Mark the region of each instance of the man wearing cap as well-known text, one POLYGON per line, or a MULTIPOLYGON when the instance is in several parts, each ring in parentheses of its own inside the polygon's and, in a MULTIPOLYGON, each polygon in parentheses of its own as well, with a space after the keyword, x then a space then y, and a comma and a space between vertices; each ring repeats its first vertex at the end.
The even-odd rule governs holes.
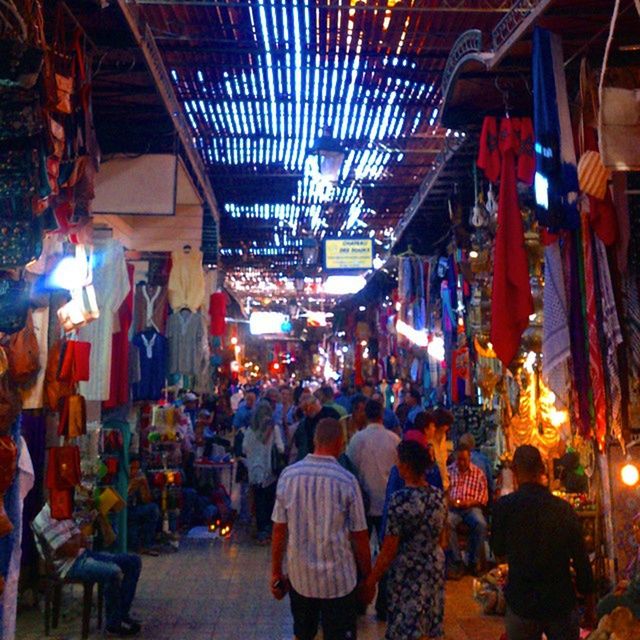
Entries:
POLYGON ((524 445, 515 451, 512 465, 517 488, 516 492, 503 497, 495 505, 492 532, 492 547, 497 558, 505 558, 509 565, 509 574, 505 594, 508 607, 505 622, 508 640, 541 640, 543 632, 549 640, 578 640, 581 632, 576 604, 576 591, 587 598, 586 622, 592 623, 594 616, 594 582, 590 562, 584 545, 582 529, 578 517, 569 503, 553 495, 544 484, 545 468, 540 452, 534 446, 524 445), (575 571, 575 589, 571 573, 572 565, 575 571))

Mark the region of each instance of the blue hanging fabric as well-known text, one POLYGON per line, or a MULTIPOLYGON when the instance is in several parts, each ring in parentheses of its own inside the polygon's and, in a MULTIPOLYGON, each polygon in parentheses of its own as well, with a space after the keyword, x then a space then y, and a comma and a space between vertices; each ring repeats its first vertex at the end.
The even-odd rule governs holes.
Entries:
MULTIPOLYGON (((18 479, 19 473, 17 468, 16 473, 11 486, 4 496, 4 505, 6 513, 13 526, 13 530, 7 535, 0 538, 0 574, 4 580, 7 578, 13 552, 15 545, 19 545, 21 541, 21 510, 18 479)), ((20 451, 20 418, 18 418, 12 426, 10 435, 20 451)), ((0 637, 2 637, 5 624, 4 613, 3 598, 0 596, 0 637)))
POLYGON ((578 183, 576 157, 570 118, 561 37, 539 27, 534 30, 532 62, 536 168, 535 183, 537 218, 542 225, 553 231, 564 229, 577 229, 580 224, 578 209, 578 183))

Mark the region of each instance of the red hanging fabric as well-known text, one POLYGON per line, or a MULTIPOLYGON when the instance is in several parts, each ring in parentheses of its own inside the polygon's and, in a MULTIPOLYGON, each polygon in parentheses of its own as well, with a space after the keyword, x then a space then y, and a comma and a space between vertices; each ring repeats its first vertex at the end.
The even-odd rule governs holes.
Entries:
POLYGON ((486 116, 484 120, 481 135, 477 163, 478 168, 482 169, 487 179, 492 182, 496 182, 500 174, 500 152, 498 142, 497 121, 495 117, 486 116))
POLYGON ((118 318, 120 330, 112 335, 112 357, 110 373, 110 398, 103 403, 103 408, 113 408, 129 403, 129 351, 130 347, 129 332, 133 319, 133 300, 135 288, 133 283, 134 277, 134 265, 127 263, 127 268, 130 287, 128 294, 118 310, 118 318))
POLYGON ((592 233, 588 215, 581 215, 586 303, 586 314, 589 350, 589 368, 595 413, 595 428, 596 438, 601 451, 604 451, 606 433, 607 429, 607 408, 605 386, 605 377, 598 329, 596 293, 596 284, 592 243, 592 233))
POLYGON ((536 170, 535 149, 535 138, 532 120, 529 118, 520 118, 520 149, 518 157, 517 178, 522 182, 530 186, 533 184, 536 170))
POLYGON ((215 337, 223 337, 226 332, 227 295, 223 292, 214 292, 210 298, 210 317, 211 321, 210 330, 211 335, 215 337))
POLYGON ((516 179, 516 155, 518 148, 518 141, 512 126, 511 119, 506 118, 501 122, 500 141, 500 150, 502 154, 502 170, 501 174, 498 215, 498 226, 495 245, 492 297, 492 316, 490 337, 499 359, 508 367, 518 351, 522 334, 529 324, 529 318, 534 309, 531 292, 527 256, 524 241, 524 232, 518 199, 516 179))

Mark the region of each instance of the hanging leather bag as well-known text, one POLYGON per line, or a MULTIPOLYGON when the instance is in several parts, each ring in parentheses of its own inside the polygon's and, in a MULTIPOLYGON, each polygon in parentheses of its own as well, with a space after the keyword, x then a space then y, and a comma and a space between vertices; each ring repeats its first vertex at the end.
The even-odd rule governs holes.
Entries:
MULTIPOLYGON (((616 0, 602 66, 599 87, 599 97, 600 105, 598 121, 599 142, 603 165, 612 171, 640 171, 640 87, 635 76, 629 72, 630 79, 625 86, 607 85, 609 59, 620 10, 621 0, 616 0)), ((634 0, 636 9, 640 17, 640 0, 634 0)))
MULTIPOLYGON (((15 384, 11 381, 6 371, 0 378, 0 435, 4 435, 8 434, 15 421, 20 414, 22 405, 21 397, 15 384)), ((0 346, 0 350, 4 354, 4 349, 0 346)))
POLYGON ((40 369, 39 352, 39 347, 33 324, 31 313, 29 310, 24 327, 19 331, 11 335, 7 348, 7 353, 9 365, 9 374, 14 382, 19 385, 24 385, 29 383, 38 373, 40 369))
POLYGON ((65 32, 64 15, 62 6, 59 2, 56 14, 56 20, 55 33, 52 46, 49 52, 47 62, 47 81, 48 107, 51 111, 70 116, 75 111, 74 98, 74 72, 76 67, 75 60, 75 52, 68 47, 65 32))
POLYGON ((64 343, 58 339, 49 350, 48 356, 47 367, 45 374, 45 402, 48 409, 52 411, 57 411, 61 400, 73 393, 73 384, 68 381, 59 380, 58 374, 61 358, 62 347, 64 343))
POLYGON ((66 397, 61 400, 60 415, 58 430, 58 435, 71 438, 80 436, 86 434, 86 405, 85 398, 78 394, 73 394, 66 397))

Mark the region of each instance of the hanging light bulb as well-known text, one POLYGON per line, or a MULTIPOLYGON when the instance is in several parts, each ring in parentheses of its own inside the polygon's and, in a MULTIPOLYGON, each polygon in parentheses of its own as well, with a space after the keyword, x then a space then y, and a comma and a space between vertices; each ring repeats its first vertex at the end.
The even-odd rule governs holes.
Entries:
POLYGON ((640 471, 637 465, 632 462, 627 462, 621 469, 620 473, 621 479, 624 484, 629 487, 635 487, 640 480, 640 471))

